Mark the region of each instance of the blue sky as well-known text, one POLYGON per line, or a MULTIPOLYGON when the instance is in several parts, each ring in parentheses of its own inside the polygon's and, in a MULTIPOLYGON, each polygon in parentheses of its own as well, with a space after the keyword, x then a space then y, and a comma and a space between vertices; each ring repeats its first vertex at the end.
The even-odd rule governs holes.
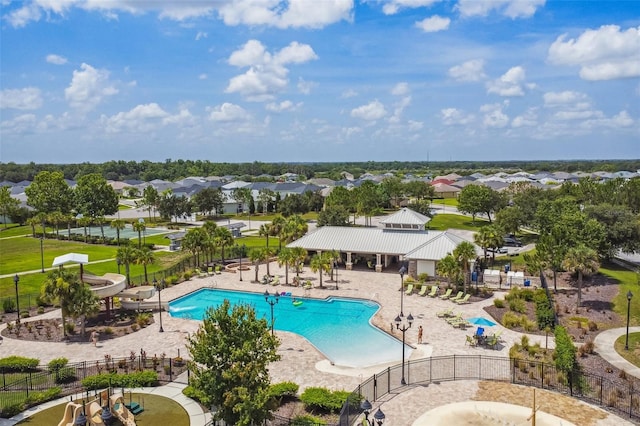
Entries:
POLYGON ((33 0, 21 1, 1 0, 0 161, 54 163, 181 159, 239 162, 265 161, 502 160, 640 158, 640 1, 466 0, 33 0))

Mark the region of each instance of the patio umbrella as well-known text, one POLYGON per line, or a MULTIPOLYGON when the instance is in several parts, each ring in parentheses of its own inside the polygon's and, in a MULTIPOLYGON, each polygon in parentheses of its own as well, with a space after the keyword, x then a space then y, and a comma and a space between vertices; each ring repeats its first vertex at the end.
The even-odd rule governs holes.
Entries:
POLYGON ((467 319, 467 322, 474 325, 481 326, 487 326, 491 327, 496 325, 496 323, 485 318, 481 317, 475 317, 467 319))

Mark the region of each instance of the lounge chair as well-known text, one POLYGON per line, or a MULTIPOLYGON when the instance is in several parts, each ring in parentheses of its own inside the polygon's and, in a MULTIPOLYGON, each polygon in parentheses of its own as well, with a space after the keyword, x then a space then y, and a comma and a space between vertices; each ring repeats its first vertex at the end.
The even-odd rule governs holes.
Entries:
POLYGON ((217 275, 221 274, 222 268, 220 265, 216 265, 214 270, 217 275))
POLYGON ((486 345, 492 349, 496 349, 497 346, 499 341, 497 337, 494 335, 489 337, 488 337, 486 341, 486 345))
POLYGON ((439 312, 436 313, 437 317, 441 318, 445 318, 453 316, 453 308, 443 311, 439 312))
POLYGON ((458 304, 465 304, 469 303, 470 294, 467 294, 462 298, 454 301, 458 304))
POLYGON ((445 300, 449 298, 452 292, 452 290, 453 289, 449 288, 444 295, 440 296, 440 299, 445 300))
POLYGON ((211 276, 215 274, 213 267, 209 266, 207 269, 207 273, 210 277, 211 276))
POLYGON ((471 346, 476 348, 477 342, 473 336, 466 335, 466 339, 465 346, 467 343, 471 346))
POLYGON ((420 296, 425 296, 427 293, 428 286, 424 284, 423 284, 418 294, 420 296))
POLYGON ((501 339, 502 330, 500 330, 493 335, 500 343, 501 339))
POLYGON ((448 323, 451 325, 453 325, 455 323, 462 321, 464 321, 462 317, 462 313, 459 313, 459 314, 453 317, 446 319, 447 323, 448 323))
POLYGON ((409 284, 407 287, 406 291, 405 292, 406 295, 411 295, 413 292, 413 284, 409 284))
POLYGON ((433 298, 434 296, 435 298, 438 292, 438 286, 434 286, 436 285, 432 286, 431 291, 426 295, 433 298))
POLYGON ((272 279, 271 284, 272 286, 276 286, 280 284, 279 277, 280 276, 276 276, 272 279))
POLYGON ((464 292, 463 291, 459 291, 456 296, 449 298, 449 300, 455 302, 460 299, 464 296, 464 292))

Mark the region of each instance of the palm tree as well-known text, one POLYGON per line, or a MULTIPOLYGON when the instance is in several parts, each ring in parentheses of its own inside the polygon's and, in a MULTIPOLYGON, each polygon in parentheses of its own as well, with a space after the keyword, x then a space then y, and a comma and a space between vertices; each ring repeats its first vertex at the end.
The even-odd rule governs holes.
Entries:
POLYGON ((135 261, 135 264, 143 265, 144 271, 145 283, 149 283, 147 271, 147 265, 153 264, 155 261, 155 257, 153 251, 147 247, 137 250, 135 261))
POLYGON ((492 258, 492 264, 495 263, 495 250, 503 245, 503 239, 502 234, 498 228, 494 225, 486 225, 481 228, 474 236, 474 242, 478 245, 483 249, 485 260, 488 256, 487 251, 489 248, 493 249, 492 258))
POLYGON ((233 245, 234 240, 230 230, 225 227, 218 227, 216 230, 215 237, 217 244, 221 249, 221 254, 222 264, 225 260, 225 247, 228 246, 233 245))
POLYGON ((79 283, 79 285, 74 286, 71 297, 71 301, 69 309, 69 315, 75 320, 81 317, 81 333, 84 337, 86 328, 86 318, 88 317, 95 316, 100 310, 99 299, 93 291, 92 293, 90 286, 86 284, 79 283))
POLYGON ((36 217, 31 217, 27 219, 26 224, 32 227, 32 235, 34 239, 36 236, 36 225, 38 225, 40 223, 38 218, 36 217))
POLYGON ((87 240, 87 227, 91 222, 91 218, 82 216, 84 217, 81 217, 77 218, 78 225, 83 227, 84 233, 84 241, 86 244, 87 240))
POLYGON ((463 241, 454 249, 453 254, 457 261, 461 264, 463 273, 464 283, 464 291, 466 294, 469 280, 469 262, 477 257, 474 245, 467 241, 463 241))
POLYGON ((70 313, 72 302, 73 288, 81 284, 76 273, 60 268, 49 273, 43 284, 41 291, 43 298, 51 303, 58 302, 61 308, 61 316, 62 320, 63 336, 66 336, 66 318, 70 313))
POLYGON ((319 272, 319 288, 323 288, 322 275, 323 272, 328 273, 331 268, 332 261, 331 252, 325 252, 315 256, 311 259, 310 266, 313 272, 319 272))
POLYGON ((255 269, 255 282, 259 282, 258 275, 260 262, 264 259, 264 252, 263 248, 253 248, 248 254, 248 256, 251 262, 254 263, 255 269))
POLYGON ((218 226, 215 222, 211 221, 205 221, 202 227, 202 230, 206 235, 203 246, 207 251, 207 257, 206 261, 207 263, 213 259, 215 247, 217 246, 216 235, 216 230, 218 226))
POLYGON ((283 249, 282 248, 282 243, 284 230, 286 222, 285 218, 281 215, 277 215, 272 221, 270 225, 270 232, 271 236, 278 237, 279 241, 279 250, 283 249))
POLYGON ((64 215, 60 212, 58 210, 47 215, 47 221, 52 224, 54 225, 55 232, 57 237, 59 236, 59 228, 60 224, 64 222, 64 215))
POLYGON ((293 250, 290 248, 284 247, 286 248, 281 249, 278 255, 278 262, 279 266, 285 265, 285 285, 289 285, 288 280, 288 275, 289 265, 295 262, 295 258, 293 250))
POLYGON ((291 215, 287 220, 284 227, 283 232, 284 242, 289 243, 300 238, 306 234, 308 230, 308 226, 307 222, 303 219, 301 215, 291 215))
POLYGON ((301 267, 306 259, 308 254, 306 250, 304 248, 300 247, 293 247, 292 250, 296 273, 296 277, 299 281, 299 274, 301 271, 301 267))
POLYGON ((116 259, 119 264, 125 265, 125 268, 127 280, 127 287, 131 286, 130 275, 130 264, 136 262, 137 254, 137 250, 129 246, 121 246, 117 251, 116 255, 116 259))
POLYGON ((457 278, 460 272, 460 266, 458 262, 454 256, 449 252, 444 258, 437 262, 436 269, 437 274, 446 278, 447 280, 448 286, 451 286, 451 280, 457 278))
POLYGON ((124 229, 125 229, 125 224, 124 220, 118 219, 113 219, 110 224, 110 227, 116 229, 117 237, 117 245, 120 246, 120 231, 124 229))
POLYGON ((133 223, 133 230, 138 232, 138 248, 141 248, 142 240, 141 236, 141 232, 145 230, 146 228, 145 222, 140 220, 138 221, 133 223))
POLYGON ((269 247, 269 238, 271 234, 270 229, 270 225, 268 224, 262 224, 259 228, 258 235, 266 238, 266 247, 269 247))
POLYGON ((181 243, 181 247, 183 251, 189 251, 193 256, 195 264, 198 265, 200 264, 200 258, 199 256, 204 246, 205 240, 205 235, 201 228, 193 228, 188 230, 183 238, 181 243))
POLYGON ((578 292, 577 307, 581 307, 581 296, 583 275, 589 275, 596 272, 600 267, 598 259, 598 255, 596 251, 582 244, 570 249, 569 250, 562 264, 563 268, 578 275, 578 292))

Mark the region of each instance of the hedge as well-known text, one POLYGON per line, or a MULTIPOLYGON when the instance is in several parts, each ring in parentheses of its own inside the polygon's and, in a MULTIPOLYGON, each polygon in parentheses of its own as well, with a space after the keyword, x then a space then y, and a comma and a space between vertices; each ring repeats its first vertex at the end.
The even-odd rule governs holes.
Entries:
POLYGON ((143 387, 156 386, 158 383, 158 374, 154 371, 144 371, 125 374, 105 373, 89 376, 82 380, 82 384, 87 390, 92 390, 110 387, 143 387))
POLYGON ((15 355, 0 359, 0 371, 5 373, 10 372, 22 372, 35 371, 39 364, 39 359, 33 358, 28 358, 15 355))

